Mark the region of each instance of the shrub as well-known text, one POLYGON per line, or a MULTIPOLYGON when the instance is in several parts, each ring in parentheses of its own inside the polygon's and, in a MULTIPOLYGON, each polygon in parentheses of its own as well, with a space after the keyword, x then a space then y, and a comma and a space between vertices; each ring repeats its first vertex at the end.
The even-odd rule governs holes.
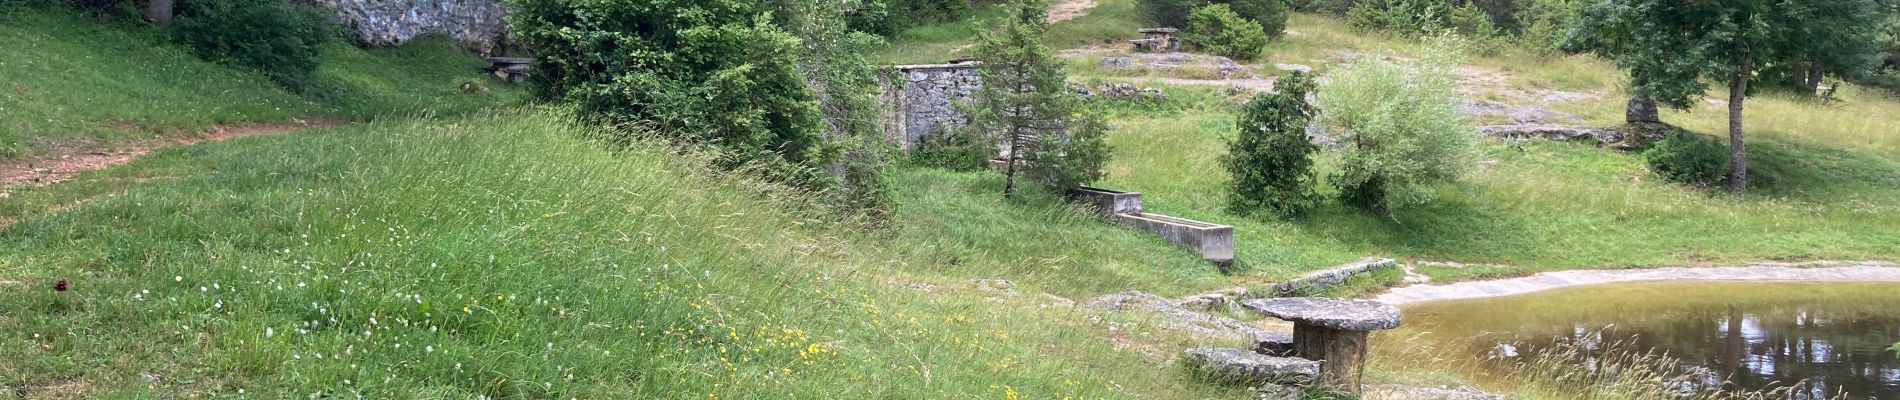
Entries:
POLYGON ((981 135, 971 130, 958 129, 947 131, 940 138, 924 137, 910 153, 910 164, 917 166, 967 172, 987 169, 989 161, 994 153, 992 144, 981 135))
POLYGON ((1202 52, 1219 55, 1239 60, 1251 60, 1258 57, 1270 39, 1257 22, 1243 19, 1226 4, 1214 4, 1199 8, 1189 15, 1188 29, 1182 34, 1182 41, 1188 47, 1202 52))
POLYGON ((1537 55, 1552 55, 1560 53, 1564 39, 1570 27, 1579 17, 1579 6, 1575 0, 1536 0, 1528 3, 1523 10, 1516 14, 1519 29, 1517 38, 1519 46, 1537 55))
POLYGON ((1269 37, 1278 37, 1282 35, 1285 29, 1291 6, 1284 0, 1227 0, 1226 3, 1241 17, 1258 23, 1269 37))
POLYGON ((1290 76, 1275 83, 1277 92, 1256 94, 1243 108, 1242 114, 1236 124, 1237 138, 1228 143, 1228 153, 1220 160, 1232 177, 1228 206, 1230 211, 1241 214, 1264 211, 1280 216, 1297 214, 1314 206, 1317 198, 1313 190, 1316 180, 1311 155, 1320 149, 1307 138, 1306 127, 1316 111, 1305 99, 1314 87, 1314 81, 1303 73, 1295 72, 1290 76))
POLYGON ((300 91, 309 88, 315 79, 322 48, 338 35, 319 9, 301 3, 272 0, 182 1, 178 6, 172 33, 175 40, 188 46, 201 58, 258 70, 274 81, 290 89, 300 91))
POLYGON ((1722 182, 1726 176, 1730 160, 1727 147, 1710 139, 1682 130, 1675 130, 1643 152, 1644 157, 1651 170, 1667 180, 1699 187, 1708 187, 1722 182))
POLYGON ((1356 28, 1371 31, 1379 31, 1400 35, 1419 35, 1445 30, 1450 30, 1469 37, 1484 37, 1492 35, 1495 31, 1485 11, 1471 4, 1452 6, 1448 2, 1431 0, 1363 0, 1355 3, 1347 14, 1348 23, 1356 28))
POLYGON ((583 119, 614 125, 642 125, 681 141, 706 144, 721 168, 756 168, 770 179, 805 187, 824 187, 832 181, 816 167, 827 165, 837 157, 837 148, 826 143, 817 99, 801 74, 799 38, 762 16, 777 11, 769 3, 745 0, 510 0, 509 22, 523 45, 537 50, 534 81, 537 95, 574 102, 583 119))
POLYGON ((1458 76, 1451 66, 1456 65, 1457 53, 1443 37, 1433 39, 1418 61, 1393 61, 1378 57, 1366 57, 1338 69, 1319 90, 1323 118, 1328 124, 1349 131, 1351 136, 1342 155, 1341 172, 1332 178, 1346 204, 1384 214, 1389 210, 1427 203, 1435 198, 1434 185, 1455 182, 1468 169, 1476 135, 1476 126, 1456 106, 1458 76))
POLYGON ((1149 18, 1150 22, 1162 27, 1183 27, 1188 25, 1188 15, 1197 8, 1207 4, 1207 0, 1137 0, 1137 5, 1142 13, 1149 18))

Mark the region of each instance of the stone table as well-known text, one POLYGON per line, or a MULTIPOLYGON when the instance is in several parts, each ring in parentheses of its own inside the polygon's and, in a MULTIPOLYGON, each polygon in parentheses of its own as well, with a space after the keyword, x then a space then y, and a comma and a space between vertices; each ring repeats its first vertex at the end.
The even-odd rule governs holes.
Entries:
POLYGON ((1378 301, 1303 297, 1299 298, 1266 298, 1246 300, 1240 303, 1249 310, 1295 323, 1293 345, 1295 356, 1315 360, 1321 363, 1319 383, 1353 394, 1359 394, 1369 331, 1397 328, 1402 320, 1397 307, 1378 301))

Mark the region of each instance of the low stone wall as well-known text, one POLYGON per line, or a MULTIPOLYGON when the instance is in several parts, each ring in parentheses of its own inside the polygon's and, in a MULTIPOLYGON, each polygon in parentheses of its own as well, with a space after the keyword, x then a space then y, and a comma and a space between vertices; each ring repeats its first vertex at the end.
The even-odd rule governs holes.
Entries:
POLYGON ((923 138, 931 137, 960 128, 969 121, 960 108, 972 102, 976 93, 983 85, 975 62, 952 64, 902 65, 893 67, 880 77, 881 101, 886 109, 884 127, 888 140, 898 144, 907 152, 923 138))
POLYGON ((404 43, 418 36, 433 33, 444 33, 459 43, 484 54, 497 52, 510 34, 504 18, 507 13, 500 0, 309 0, 313 4, 333 12, 336 20, 350 30, 358 42, 374 46, 390 46, 404 43))

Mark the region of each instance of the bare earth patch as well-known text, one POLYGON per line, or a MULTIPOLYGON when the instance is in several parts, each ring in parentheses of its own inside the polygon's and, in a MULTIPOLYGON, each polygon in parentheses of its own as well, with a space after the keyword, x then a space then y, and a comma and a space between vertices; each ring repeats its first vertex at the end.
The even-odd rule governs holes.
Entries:
POLYGON ((347 121, 311 118, 313 119, 297 119, 284 123, 231 125, 214 127, 196 136, 140 140, 120 145, 119 149, 108 151, 92 151, 70 146, 56 146, 54 154, 42 157, 0 163, 0 197, 4 197, 14 189, 49 185, 69 180, 82 173, 125 163, 135 158, 162 148, 211 141, 220 141, 234 138, 285 133, 315 127, 341 126, 347 121))
POLYGON ((1049 7, 1047 18, 1048 23, 1054 23, 1068 20, 1080 17, 1087 14, 1088 10, 1092 9, 1097 4, 1091 0, 1063 0, 1049 7))

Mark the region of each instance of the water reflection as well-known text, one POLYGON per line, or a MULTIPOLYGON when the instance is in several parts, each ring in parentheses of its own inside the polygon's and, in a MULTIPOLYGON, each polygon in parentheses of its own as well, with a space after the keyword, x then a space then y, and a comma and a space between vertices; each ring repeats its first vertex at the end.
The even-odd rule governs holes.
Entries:
POLYGON ((1585 350, 1585 354, 1610 348, 1661 352, 1703 369, 1695 379, 1705 386, 1738 389, 1793 387, 1797 398, 1821 398, 1844 394, 1851 399, 1900 399, 1900 359, 1887 348, 1900 339, 1900 285, 1852 284, 1649 283, 1572 289, 1505 298, 1427 304, 1406 309, 1407 325, 1426 326, 1442 335, 1461 338, 1482 337, 1489 345, 1475 350, 1496 357, 1517 358, 1567 344, 1585 350))

